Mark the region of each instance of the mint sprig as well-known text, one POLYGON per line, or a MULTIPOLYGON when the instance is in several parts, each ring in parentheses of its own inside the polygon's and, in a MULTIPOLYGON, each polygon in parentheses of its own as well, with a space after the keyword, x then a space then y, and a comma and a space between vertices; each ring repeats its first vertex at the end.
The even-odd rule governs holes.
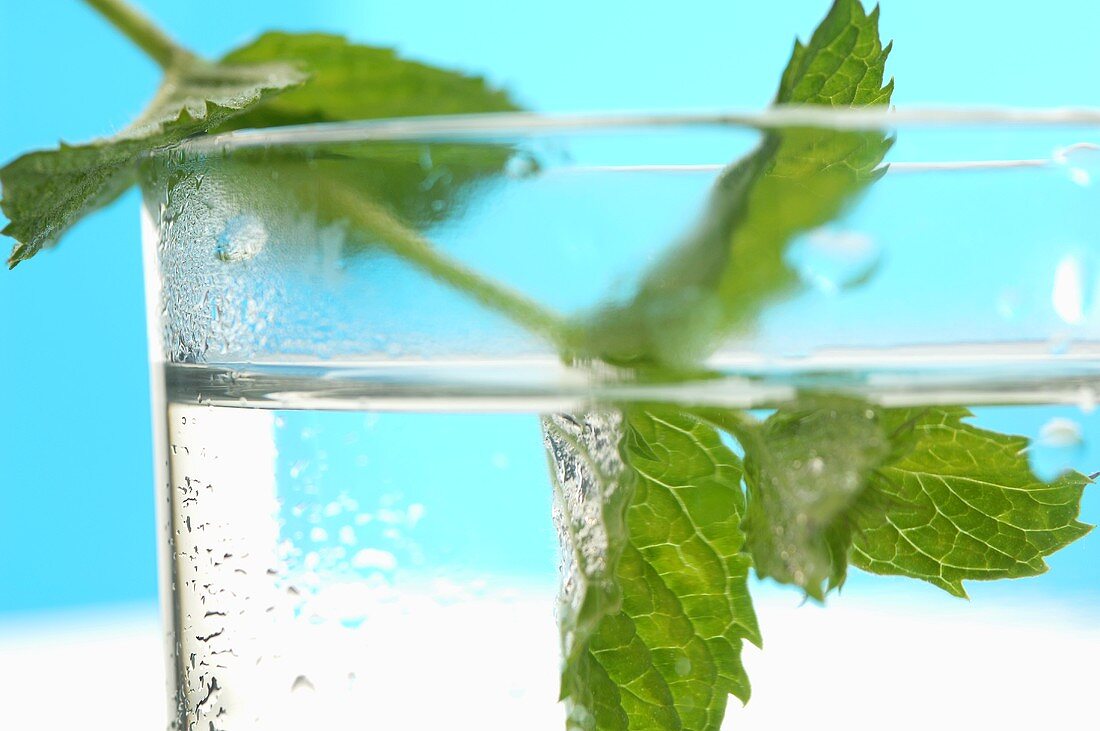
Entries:
POLYGON ((210 130, 271 95, 304 82, 305 74, 294 65, 282 62, 246 63, 208 62, 179 47, 133 9, 112 0, 88 0, 91 4, 124 31, 164 69, 164 79, 149 106, 132 124, 118 134, 82 145, 61 145, 58 149, 28 153, 0 169, 0 184, 4 193, 0 205, 9 222, 2 233, 17 240, 7 263, 11 268, 57 242, 71 226, 88 214, 111 203, 137 181, 136 162, 151 151, 210 130))
POLYGON ((743 468, 740 459, 723 443, 716 428, 672 406, 631 407, 618 414, 544 418, 546 441, 552 457, 557 522, 569 557, 561 614, 565 656, 561 690, 572 727, 583 729, 717 729, 731 694, 747 702, 751 688, 740 658, 743 640, 760 645, 760 635, 747 584, 751 561, 743 551, 745 540, 741 527, 745 504, 740 485, 743 468))
MULTIPOLYGON (((1 208, 10 221, 2 233, 17 240, 8 263, 13 267, 59 241, 67 230, 83 217, 107 205, 138 181, 137 163, 149 153, 203 133, 246 128, 428 114, 506 111, 518 108, 505 92, 492 88, 484 79, 399 58, 391 49, 355 45, 335 35, 269 33, 215 61, 207 61, 176 44, 137 11, 119 0, 86 0, 163 67, 164 79, 146 110, 122 132, 93 142, 26 154, 0 169, 1 208)), ((377 193, 378 184, 371 190, 353 190, 357 196, 377 193)))
MULTIPOLYGON (((544 426, 557 494, 556 515, 567 567, 562 586, 563 691, 571 727, 586 729, 718 729, 730 694, 746 702, 750 685, 739 657, 743 641, 761 643, 747 582, 750 569, 819 598, 843 583, 849 564, 876 573, 917 577, 963 597, 964 581, 1031 576, 1046 570, 1045 557, 1089 532, 1077 519, 1086 477, 1073 472, 1043 484, 1026 465, 1027 439, 977 429, 958 408, 890 409, 829 394, 803 394, 761 421, 738 410, 638 405, 576 417, 547 417, 544 426), (741 445, 744 461, 727 445, 723 432, 741 445)), ((726 169, 715 187, 702 220, 653 267, 630 298, 569 322, 526 297, 448 258, 420 232, 458 205, 464 190, 499 171, 510 151, 499 145, 435 145, 433 163, 448 167, 450 183, 437 191, 441 206, 424 207, 419 147, 397 143, 310 148, 306 159, 266 150, 241 151, 211 173, 235 176, 234 189, 287 211, 309 210, 319 221, 345 224, 352 244, 385 249, 553 343, 565 357, 631 366, 640 377, 667 378, 691 371, 733 331, 750 326, 763 308, 799 287, 783 255, 792 239, 837 217, 880 177, 892 140, 881 132, 794 128, 767 132, 755 152, 726 169)), ((181 48, 121 0, 87 0, 165 70, 164 82, 146 111, 124 132, 104 140, 25 155, 0 170, 7 234, 17 239, 12 266, 53 244, 80 218, 109 203, 136 181, 137 161, 194 135, 253 127, 385 117, 512 110, 515 102, 482 79, 401 59, 390 50, 359 46, 332 35, 270 33, 212 63, 181 48)), ((887 105, 894 82, 884 82, 888 50, 878 37, 878 8, 867 14, 859 0, 837 0, 806 45, 797 42, 776 94, 776 104, 887 105)))
MULTIPOLYGON (((744 574, 728 568, 750 557, 758 575, 796 586, 817 601, 844 582, 850 564, 873 572, 912 575, 963 596, 961 581, 1035 575, 1046 569, 1044 557, 1084 535, 1088 528, 1077 521, 1085 478, 1073 472, 1046 486, 1032 474, 1023 455, 1028 440, 979 430, 961 421, 966 411, 884 409, 857 399, 806 393, 760 422, 745 412, 709 408, 625 406, 616 416, 598 415, 602 427, 593 429, 590 415, 544 420, 557 475, 562 515, 580 515, 596 532, 562 531, 565 550, 604 556, 603 563, 576 562, 565 583, 562 630, 565 653, 562 688, 572 726, 584 729, 719 729, 728 693, 747 701, 749 684, 739 660, 742 639, 760 643, 744 574), (580 429, 564 459, 552 436, 571 424, 580 429), (599 488, 562 492, 562 480, 568 473, 599 488), (741 444, 744 463, 720 441, 720 430, 741 444), (609 470, 606 444, 618 434, 618 463, 609 470), (708 649, 706 662, 695 663, 692 641, 708 649), (729 602, 724 608, 714 587, 724 577, 729 602), (582 510, 587 501, 600 500, 604 511, 582 510)), ((795 236, 832 220, 886 171, 881 165, 893 140, 879 132, 796 128, 767 133, 756 151, 726 170, 715 187, 704 220, 649 272, 631 300, 598 310, 574 326, 580 355, 627 366, 652 379, 692 371, 730 330, 750 325, 765 305, 799 285, 782 255, 795 236)), ((776 102, 845 106, 888 104, 894 82, 882 83, 889 49, 878 40, 878 9, 866 14, 858 0, 837 0, 807 45, 797 43, 781 82, 776 102)))
MULTIPOLYGON (((847 131, 818 128, 787 128, 766 133, 754 152, 725 170, 713 190, 701 221, 649 271, 630 300, 595 310, 578 325, 581 354, 636 367, 691 368, 708 355, 730 331, 749 326, 763 306, 795 290, 800 280, 785 260, 785 250, 797 235, 830 222, 886 171, 880 166, 893 141, 878 131, 847 131)), ((893 89, 893 80, 883 83, 890 45, 883 46, 878 33, 878 8, 867 14, 858 0, 837 0, 805 46, 797 40, 773 103, 843 107, 888 105, 893 89)))

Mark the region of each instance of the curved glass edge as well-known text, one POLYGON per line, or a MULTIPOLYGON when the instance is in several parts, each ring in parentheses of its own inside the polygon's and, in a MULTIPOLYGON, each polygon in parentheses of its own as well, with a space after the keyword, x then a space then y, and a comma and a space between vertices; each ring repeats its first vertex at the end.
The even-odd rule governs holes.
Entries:
POLYGON ((986 125, 1012 127, 1100 126, 1100 108, 923 107, 901 108, 824 108, 814 105, 784 105, 756 111, 649 112, 641 111, 569 114, 523 113, 504 113, 367 120, 242 130, 190 139, 169 149, 198 153, 223 152, 252 147, 337 142, 460 139, 490 135, 524 138, 565 132, 664 127, 738 127, 762 130, 792 127, 816 127, 841 130, 866 130, 911 127, 957 127, 986 125))

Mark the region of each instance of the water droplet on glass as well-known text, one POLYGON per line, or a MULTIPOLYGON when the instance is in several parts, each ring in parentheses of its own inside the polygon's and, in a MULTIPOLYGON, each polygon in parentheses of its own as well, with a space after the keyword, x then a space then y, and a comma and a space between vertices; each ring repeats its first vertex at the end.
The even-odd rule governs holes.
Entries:
POLYGON ((296 693, 305 691, 308 692, 313 692, 315 689, 313 683, 304 675, 299 675, 294 680, 291 687, 291 691, 296 693))
POLYGON ((876 270, 881 260, 881 252, 875 241, 865 234, 858 232, 827 229, 818 229, 794 242, 787 250, 785 258, 807 284, 827 294, 835 294, 841 290, 857 286, 865 282, 876 270))
POLYGON ((1032 469, 1039 478, 1046 482, 1050 482, 1066 471, 1070 470, 1083 453, 1084 443, 1080 426, 1077 422, 1067 418, 1057 417, 1051 419, 1042 426, 1038 438, 1033 442, 1028 451, 1029 462, 1032 469))
POLYGON ((998 296, 995 303, 995 308, 998 315, 1005 320, 1014 320, 1019 316, 1022 309, 1023 301, 1022 293, 1017 289, 1011 288, 1002 291, 998 296))
POLYGON ((529 155, 525 153, 518 153, 509 158, 504 167, 504 172, 508 177, 518 179, 529 177, 538 171, 538 166, 535 160, 529 155))
POLYGON ((1077 391, 1077 398, 1076 402, 1079 409, 1086 414, 1092 413, 1096 409, 1097 403, 1097 396, 1096 392, 1093 388, 1086 386, 1082 386, 1077 391))
POLYGON ((1082 323, 1091 308, 1095 279, 1091 263, 1084 257, 1078 254, 1067 254, 1061 258, 1056 267, 1051 294, 1051 301, 1056 314, 1067 324, 1075 325, 1082 323))
POLYGON ((215 251, 218 258, 224 261, 233 262, 248 260, 260 253, 268 241, 268 233, 262 222, 254 216, 248 215, 234 216, 227 221, 221 233, 217 236, 215 251))
POLYGON ((409 505, 406 514, 407 525, 412 528, 422 519, 426 511, 426 509, 424 505, 420 503, 414 503, 409 505))
POLYGON ((1053 355, 1063 355, 1068 353, 1073 342, 1071 334, 1064 332, 1058 332, 1053 335, 1049 342, 1049 352, 1053 355))
POLYGON ((1093 143, 1077 143, 1062 148, 1056 149, 1052 156, 1054 162, 1063 167, 1070 180, 1079 186, 1086 187, 1091 185, 1100 175, 1100 145, 1093 143))

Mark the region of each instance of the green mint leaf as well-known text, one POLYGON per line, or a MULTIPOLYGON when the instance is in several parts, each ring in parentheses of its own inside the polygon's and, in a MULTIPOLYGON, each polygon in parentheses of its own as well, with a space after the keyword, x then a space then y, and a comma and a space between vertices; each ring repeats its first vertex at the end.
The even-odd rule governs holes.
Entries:
POLYGON ((1077 472, 1067 473, 1047 485, 1030 470, 1026 454, 1028 439, 981 429, 962 421, 971 415, 965 408, 892 409, 883 414, 884 423, 910 445, 899 458, 878 470, 873 478, 873 490, 881 496, 884 509, 853 516, 857 527, 851 553, 851 564, 873 573, 907 576, 927 581, 957 596, 966 597, 963 580, 987 580, 1033 576, 1047 571, 1046 557, 1088 533, 1091 528, 1077 520, 1084 488, 1090 480, 1077 472))
POLYGON ((558 493, 557 516, 566 556, 571 558, 563 592, 562 630, 565 655, 562 689, 572 727, 586 729, 719 729, 730 693, 746 702, 751 688, 739 656, 744 639, 760 645, 759 632, 746 583, 750 566, 740 526, 744 508, 741 461, 721 440, 716 429, 673 407, 632 408, 620 414, 591 416, 581 420, 554 416, 544 422, 558 493))
POLYGON ((400 58, 393 50, 352 44, 340 36, 324 34, 294 34, 270 32, 223 58, 222 63, 243 64, 294 62, 310 72, 310 82, 270 100, 229 121, 222 129, 257 128, 294 124, 379 118, 513 111, 519 108, 504 91, 492 88, 484 79, 400 58))
MULTIPOLYGON (((767 133, 756 151, 726 170, 717 182, 702 222, 650 271, 633 297, 624 303, 604 307, 577 325, 578 354, 629 365, 692 366, 713 349, 729 331, 749 325, 763 305, 796 288, 799 279, 783 258, 788 243, 797 235, 830 222, 882 172, 880 165, 892 141, 878 132, 791 128, 767 133)), ((837 0, 805 46, 797 42, 777 93, 776 103, 836 106, 868 106, 888 103, 894 85, 882 83, 889 46, 883 48, 878 33, 878 10, 867 14, 858 0, 837 0)))
MULTIPOLYGON (((478 183, 500 172, 512 153, 506 146, 469 143, 420 143, 373 141, 237 151, 222 173, 250 177, 249 187, 268 201, 284 196, 287 209, 315 213, 323 221, 348 223, 349 253, 391 243, 396 238, 408 241, 418 238, 420 231, 451 216, 478 183)), ((491 87, 484 79, 400 58, 392 49, 355 45, 336 35, 268 32, 250 44, 225 56, 223 64, 293 62, 310 73, 308 83, 268 100, 227 121, 219 131, 242 128, 446 114, 486 113, 519 109, 506 92, 491 87)))
POLYGON ((855 516, 868 509, 868 489, 871 477, 893 452, 891 437, 878 412, 861 401, 836 397, 809 398, 776 411, 757 427, 736 431, 744 450, 748 504, 744 529, 748 537, 748 546, 758 575, 800 587, 810 596, 822 601, 826 590, 842 584, 845 575, 855 516))
POLYGON ((0 184, 4 193, 0 205, 9 222, 2 233, 17 240, 8 263, 13 267, 58 241, 66 230, 86 215, 112 202, 136 181, 136 162, 148 152, 209 130, 267 96, 303 82, 304 76, 296 67, 282 63, 244 64, 213 64, 186 54, 179 54, 166 71, 163 83, 146 111, 130 127, 116 135, 83 145, 61 145, 58 149, 27 153, 0 169, 0 184))
MULTIPOLYGON (((10 223, 2 232, 18 240, 9 262, 13 266, 57 242, 66 230, 87 214, 110 203, 136 181, 135 162, 154 149, 172 145, 188 137, 210 131, 386 117, 507 111, 518 109, 505 92, 490 87, 484 79, 401 59, 392 50, 355 45, 334 35, 270 33, 212 63, 184 53, 173 57, 160 88, 147 110, 121 134, 87 144, 27 154, 0 170, 3 198, 0 204, 10 223)), ((388 151, 375 144, 362 164, 355 165, 357 179, 348 184, 376 202, 388 197, 398 218, 438 218, 470 181, 498 170, 508 156, 505 150, 479 151, 477 169, 468 176, 434 173, 439 195, 431 201, 417 187, 425 178, 423 150, 393 144, 388 151), (424 207, 437 201, 430 216, 424 216, 424 207), (417 212, 406 210, 411 204, 421 207, 417 212)), ((439 148, 440 157, 471 157, 466 150, 449 153, 439 148)), ((336 156, 343 159, 355 153, 342 148, 336 156)), ((449 169, 462 170, 460 163, 449 169)))

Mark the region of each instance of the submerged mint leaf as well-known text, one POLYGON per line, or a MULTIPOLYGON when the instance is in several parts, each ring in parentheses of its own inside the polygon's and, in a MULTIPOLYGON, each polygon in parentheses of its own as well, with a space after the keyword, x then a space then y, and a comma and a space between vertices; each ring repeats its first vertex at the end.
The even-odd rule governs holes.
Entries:
POLYGON ((867 490, 874 473, 893 451, 890 435, 878 412, 862 401, 838 397, 811 397, 776 411, 758 426, 736 431, 746 454, 745 460, 748 507, 744 527, 757 575, 798 586, 815 599, 824 599, 825 590, 842 584, 845 576, 855 517, 869 508, 867 490))
POLYGON ((747 702, 751 688, 739 656, 744 639, 760 645, 760 636, 747 587, 750 564, 740 527, 744 506, 740 459, 724 444, 714 428, 673 407, 632 408, 618 415, 577 420, 558 416, 544 421, 558 492, 558 519, 567 556, 573 556, 563 592, 562 628, 565 660, 561 687, 573 727, 587 729, 719 729, 730 693, 747 702))
POLYGON ((984 430, 962 421, 972 415, 966 408, 892 409, 882 417, 896 433, 910 432, 911 448, 876 473, 872 487, 883 499, 884 510, 854 516, 857 527, 851 553, 851 564, 873 573, 907 576, 927 581, 957 596, 966 597, 963 580, 987 580, 1033 576, 1047 571, 1046 557, 1091 531, 1091 527, 1077 520, 1084 488, 1091 480, 1073 471, 1047 485, 1033 473, 1026 458, 1028 439, 984 430))
POLYGON ((147 110, 129 127, 115 136, 80 145, 61 145, 58 149, 34 152, 22 156, 0 169, 0 183, 3 193, 0 205, 9 222, 2 233, 17 240, 8 263, 13 267, 58 241, 68 228, 88 214, 108 204, 136 182, 135 162, 147 153, 211 129, 265 97, 302 82, 305 76, 292 65, 277 63, 251 64, 213 64, 186 53, 174 54, 162 84, 147 110))
MULTIPOLYGON (((893 140, 876 131, 842 131, 819 128, 791 128, 768 132, 755 152, 727 169, 716 184, 701 223, 656 264, 629 301, 601 308, 577 325, 578 356, 595 357, 622 365, 695 366, 729 331, 746 326, 755 318, 761 306, 792 290, 799 280, 783 258, 788 243, 797 235, 829 222, 882 173, 880 166, 893 140)), ((866 14, 859 0, 837 0, 806 45, 797 42, 774 103, 833 106, 863 106, 888 104, 893 88, 892 81, 882 85, 889 46, 883 47, 878 35, 878 10, 866 14)))

